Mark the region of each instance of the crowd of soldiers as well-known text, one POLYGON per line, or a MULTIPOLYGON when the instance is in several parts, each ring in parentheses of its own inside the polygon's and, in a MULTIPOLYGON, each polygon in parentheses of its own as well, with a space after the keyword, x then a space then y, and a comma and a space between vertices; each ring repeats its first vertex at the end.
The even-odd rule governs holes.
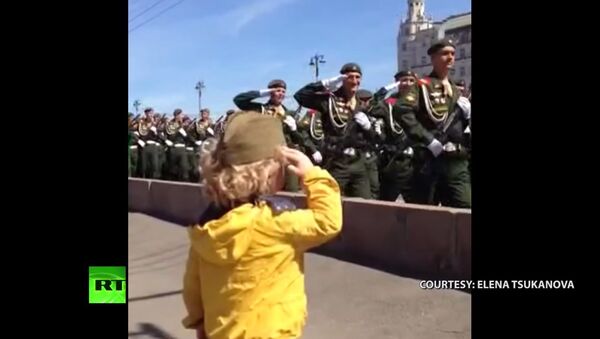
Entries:
MULTIPOLYGON (((465 88, 464 83, 453 81, 447 77, 454 63, 455 47, 451 40, 443 39, 432 44, 428 51, 434 69, 429 76, 421 77, 407 69, 396 73, 393 82, 373 93, 359 88, 363 72, 357 63, 343 64, 339 76, 307 84, 293 95, 300 107, 309 110, 302 118, 297 115, 301 110, 291 111, 283 105, 287 87, 284 80, 272 80, 265 89, 239 93, 233 100, 239 110, 260 112, 280 119, 288 146, 302 150, 317 164, 328 170, 338 182, 344 196, 466 208, 471 208, 470 141, 470 89, 465 88), (267 103, 258 103, 254 99, 269 97, 267 103)), ((147 109, 143 118, 130 119, 130 175, 148 178, 198 182, 198 155, 202 144, 213 137, 217 139, 233 109, 213 125, 208 110, 202 110, 200 118, 192 120, 176 109, 171 119, 154 116, 152 109, 147 109)), ((286 191, 297 191, 301 188, 296 177, 290 174, 286 180, 286 191)))

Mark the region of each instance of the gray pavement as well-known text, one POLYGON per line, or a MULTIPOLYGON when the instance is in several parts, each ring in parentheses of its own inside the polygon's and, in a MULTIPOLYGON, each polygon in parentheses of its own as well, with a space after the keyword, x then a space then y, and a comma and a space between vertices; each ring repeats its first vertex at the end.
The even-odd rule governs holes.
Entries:
MULTIPOLYGON (((471 338, 471 299, 469 294, 451 290, 423 290, 419 288, 418 280, 401 277, 361 266, 310 253, 305 258, 306 285, 309 303, 309 316, 303 339, 391 338, 422 339, 440 338, 445 339, 471 338)), ((145 215, 129 213, 129 274, 128 288, 129 338, 194 338, 194 332, 182 328, 180 321, 185 312, 181 297, 182 279, 188 248, 187 235, 184 228, 145 215)))

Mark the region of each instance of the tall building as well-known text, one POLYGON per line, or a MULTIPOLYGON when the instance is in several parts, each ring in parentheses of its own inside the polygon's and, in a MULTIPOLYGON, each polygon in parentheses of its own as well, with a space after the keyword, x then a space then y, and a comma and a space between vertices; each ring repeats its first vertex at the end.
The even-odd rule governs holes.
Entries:
POLYGON ((471 12, 451 16, 439 22, 434 22, 431 17, 425 17, 425 0, 407 0, 408 6, 406 19, 401 21, 397 40, 398 60, 398 70, 411 70, 421 76, 429 75, 432 69, 427 50, 435 40, 447 37, 453 40, 456 46, 456 59, 455 66, 451 73, 451 78, 456 81, 464 79, 468 87, 471 83, 471 12))

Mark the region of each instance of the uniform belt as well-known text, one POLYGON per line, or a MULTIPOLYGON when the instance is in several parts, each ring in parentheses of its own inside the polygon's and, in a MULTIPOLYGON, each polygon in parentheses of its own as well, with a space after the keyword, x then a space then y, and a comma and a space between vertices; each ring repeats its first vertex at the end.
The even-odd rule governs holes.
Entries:
POLYGON ((186 147, 186 150, 191 151, 195 150, 194 149, 193 147, 186 147))
POLYGON ((136 145, 132 145, 128 147, 131 149, 136 149, 139 147, 136 145))
POLYGON ((151 140, 146 141, 147 144, 159 145, 159 143, 155 141, 151 140))
POLYGON ((175 146, 173 147, 180 148, 185 147, 185 144, 178 143, 173 145, 175 146))

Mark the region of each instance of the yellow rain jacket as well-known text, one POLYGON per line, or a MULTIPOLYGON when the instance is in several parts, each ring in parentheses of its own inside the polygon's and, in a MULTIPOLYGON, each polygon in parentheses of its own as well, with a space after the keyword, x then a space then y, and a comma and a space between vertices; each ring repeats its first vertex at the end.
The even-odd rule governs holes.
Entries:
POLYGON ((307 302, 305 293, 303 259, 304 252, 331 239, 342 230, 342 208, 339 186, 327 171, 315 166, 305 174, 304 183, 306 188, 308 209, 280 211, 277 207, 263 200, 256 205, 244 204, 228 212, 220 218, 189 229, 191 247, 185 271, 183 297, 188 313, 182 324, 188 328, 196 328, 202 321, 209 339, 278 338, 296 338, 301 336, 307 314, 307 302))

